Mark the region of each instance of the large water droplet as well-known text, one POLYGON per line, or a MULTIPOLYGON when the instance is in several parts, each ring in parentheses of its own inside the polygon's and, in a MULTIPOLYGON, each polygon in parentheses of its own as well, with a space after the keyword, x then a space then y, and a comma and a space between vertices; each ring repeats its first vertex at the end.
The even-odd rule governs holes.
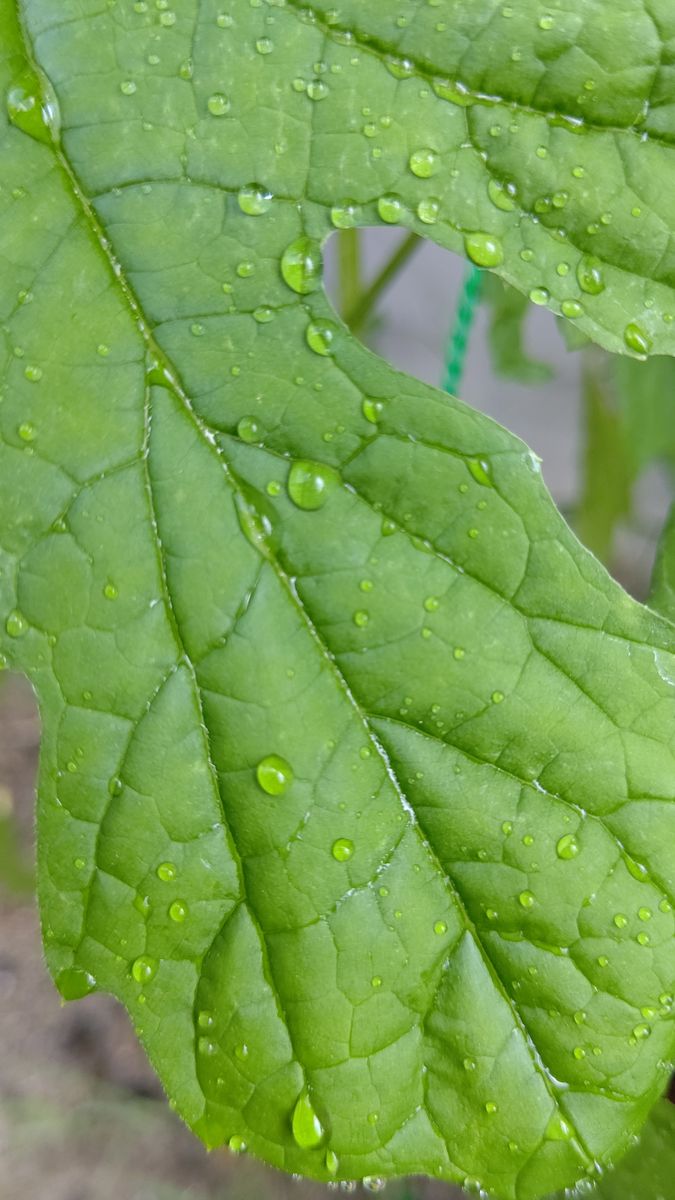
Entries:
POLYGON ((134 979, 137 983, 142 985, 151 981, 154 977, 158 968, 158 964, 156 960, 149 956, 145 955, 137 958, 132 965, 132 974, 134 979))
POLYGON ((412 153, 409 160, 409 167, 413 174, 420 178, 428 178, 436 174, 439 169, 440 163, 439 155, 433 150, 429 148, 420 148, 412 153))
POLYGON ((599 259, 591 256, 584 256, 578 265, 577 270, 577 279, 582 290, 588 294, 593 295, 598 295, 604 291, 606 286, 602 272, 602 265, 599 259))
POLYGON ((560 838, 556 847, 556 852, 559 858, 565 860, 570 860, 574 858, 579 854, 580 848, 574 834, 567 834, 560 838))
POLYGON ((642 357, 648 356, 653 346, 652 338, 636 323, 632 322, 627 325, 624 331, 624 341, 627 347, 635 353, 642 357))
POLYGON ((183 923, 186 919, 188 915, 188 906, 186 902, 182 900, 176 900, 171 905, 169 909, 169 915, 172 921, 176 923, 183 923))
POLYGON ((297 1101, 292 1116, 292 1132, 297 1145, 302 1149, 310 1149, 318 1147, 321 1143, 325 1135, 325 1131, 307 1093, 303 1093, 297 1101))
POLYGON ((288 246, 282 255, 281 264, 281 273, 286 284, 295 292, 302 295, 308 294, 316 290, 320 283, 321 279, 322 258, 319 243, 308 237, 304 236, 297 239, 288 246))
POLYGON ((17 610, 13 610, 8 616, 6 620, 5 628, 8 635, 13 638, 18 638, 24 635, 28 629, 28 624, 24 616, 17 610))
POLYGON ((256 418, 252 416, 245 416, 238 422, 237 429, 237 433, 241 440, 249 444, 254 444, 261 441, 261 428, 256 418))
POLYGON ((393 194, 388 194, 379 198, 377 205, 378 213, 380 217, 385 223, 394 224, 401 222, 403 220, 406 211, 405 206, 401 198, 393 194))
POLYGON ((328 1172, 331 1176, 335 1176, 337 1174, 339 1167, 339 1160, 337 1154, 332 1150, 327 1150, 325 1157, 325 1165, 328 1172))
POLYGON ((242 212, 251 216, 258 216, 267 212, 271 206, 272 200, 271 192, 258 183, 251 183, 241 188, 237 196, 239 207, 242 212))
POLYGON ((172 862, 167 861, 160 864, 156 870, 157 877, 164 882, 170 882, 174 881, 177 875, 177 870, 176 865, 172 862))
POLYGON ((502 211, 513 211, 516 207, 515 202, 506 185, 500 181, 494 179, 490 179, 488 185, 488 194, 490 199, 495 206, 502 211))
POLYGON ((231 107, 231 103, 228 97, 222 93, 213 93, 209 98, 207 102, 207 107, 210 114, 215 117, 221 117, 227 115, 231 107))
POLYGON ((54 91, 45 76, 36 72, 31 68, 26 68, 12 83, 7 93, 7 109, 10 120, 15 127, 39 141, 49 143, 58 141, 60 132, 60 117, 57 100, 54 91))
POLYGON ((296 506, 304 510, 314 511, 320 509, 326 502, 330 492, 335 486, 337 482, 337 475, 333 469, 322 464, 308 461, 299 460, 292 464, 289 474, 287 486, 289 495, 296 506))
POLYGON ((73 967, 62 970, 56 978, 56 984, 59 991, 64 1000, 71 1001, 81 999, 95 990, 97 985, 94 977, 83 969, 73 967))
POLYGON ((334 342, 338 327, 331 321, 324 319, 318 319, 308 324, 305 335, 307 344, 312 351, 322 356, 330 356, 334 351, 334 342))
POLYGON ((354 850, 354 844, 350 839, 340 838, 335 841, 332 846, 331 852, 334 859, 339 862, 346 862, 353 856, 354 850))
POLYGON ((274 754, 267 756, 260 761, 256 769, 256 774, 258 782, 263 791, 270 795, 279 795, 286 791, 292 782, 293 778, 293 770, 289 763, 279 755, 274 754))
POLYGON ((465 247, 467 255, 478 267, 493 268, 502 264, 504 260, 504 254, 502 244, 496 236, 481 232, 476 232, 465 236, 465 247))
POLYGON ((333 207, 331 210, 331 221, 336 228, 352 228, 356 223, 356 207, 354 203, 350 201, 346 201, 341 204, 333 207))

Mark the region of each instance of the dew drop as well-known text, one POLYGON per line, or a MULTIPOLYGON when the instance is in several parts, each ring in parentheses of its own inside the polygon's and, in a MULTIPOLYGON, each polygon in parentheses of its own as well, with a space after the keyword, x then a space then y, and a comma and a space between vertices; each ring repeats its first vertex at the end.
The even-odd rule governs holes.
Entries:
POLYGON ((649 908, 645 907, 641 907, 638 911, 638 916, 641 921, 646 922, 650 920, 652 916, 652 912, 649 908))
POLYGON ((342 204, 335 206, 331 209, 331 220, 334 226, 341 229, 352 228, 356 223, 356 207, 352 201, 344 201, 342 204))
POLYGON ((172 862, 166 861, 159 865, 156 870, 157 877, 164 882, 171 882, 175 880, 177 875, 177 870, 176 865, 172 862))
POLYGON ((183 923, 186 919, 188 915, 188 906, 185 901, 177 900, 170 905, 169 912, 170 919, 176 923, 183 923))
POLYGON ((305 336, 307 344, 312 351, 321 356, 329 356, 334 353, 334 342, 338 327, 332 322, 325 319, 316 319, 307 326, 305 336))
POLYGON ((232 1154, 240 1154, 245 1152, 247 1148, 247 1143, 240 1135, 232 1135, 228 1142, 228 1148, 232 1154))
POLYGON ((577 267, 577 278, 579 285, 584 292, 591 295, 599 295, 604 291, 606 285, 603 277, 602 266, 600 260, 591 256, 584 256, 581 260, 577 267))
POLYGON ((238 422, 237 429, 237 433, 241 440, 249 444, 253 444, 261 440, 261 432, 260 425, 254 416, 245 416, 238 422))
POLYGON ((383 1191, 386 1186, 386 1181, 383 1177, 377 1176, 365 1176, 362 1181, 363 1187, 366 1191, 373 1193, 378 1193, 383 1191))
POLYGON ((95 978, 85 970, 73 967, 62 970, 56 978, 56 985, 63 999, 67 1001, 72 1001, 80 999, 93 992, 97 986, 95 978))
POLYGON ((353 623, 359 628, 365 628, 369 623, 370 618, 368 612, 364 610, 357 610, 353 615, 353 623))
POLYGON ((406 209, 400 197, 393 194, 388 194, 379 198, 377 205, 378 214, 383 222, 390 224, 395 224, 401 222, 405 215, 406 209))
POLYGON ((573 1055, 576 1060, 581 1061, 586 1058, 586 1050, 580 1046, 576 1046, 573 1051, 573 1055))
POLYGON ((494 704, 498 704, 502 703, 505 697, 503 692, 496 690, 491 694, 491 699, 494 704))
POLYGON ((446 922, 442 920, 437 920, 433 927, 434 933, 439 936, 444 935, 447 931, 448 927, 446 922))
POLYGON ((23 615, 17 610, 13 610, 7 617, 5 626, 6 632, 11 638, 18 638, 22 636, 27 632, 28 624, 23 615))
POLYGON ((352 858, 354 851, 354 844, 350 839, 340 838, 335 841, 332 846, 331 851, 333 858, 339 862, 345 862, 352 858))
POLYGON ((198 1049, 200 1054, 206 1057, 213 1057, 217 1052, 217 1045, 213 1041, 205 1037, 203 1037, 198 1039, 198 1049))
POLYGON ((22 441, 29 443, 35 439, 36 435, 36 431, 34 425, 29 422, 23 422, 18 428, 18 434, 22 441))
POLYGON ((298 508, 308 511, 315 511, 323 507, 337 481, 337 475, 331 468, 319 463, 304 460, 300 460, 293 463, 290 469, 287 484, 288 493, 291 499, 298 508))
POLYGON ((383 405, 381 401, 370 397, 365 397, 362 403, 362 413, 365 419, 372 424, 376 424, 383 410, 383 405))
POLYGON ((293 781, 293 771, 289 763, 279 755, 273 754, 267 756, 260 761, 256 769, 256 775, 258 783, 262 790, 270 795, 279 795, 285 792, 293 781))
POLYGON ((116 585, 110 581, 104 585, 103 592, 105 598, 111 601, 117 599, 119 593, 116 585))
POLYGON ((24 370, 24 377, 30 382, 38 383, 42 379, 43 373, 42 369, 38 366, 33 364, 28 364, 24 370))
POLYGON ((429 148, 421 148, 414 151, 409 158, 409 166, 412 173, 419 178, 428 178, 436 174, 439 169, 440 163, 439 155, 433 150, 429 148))
POLYGON ((251 183, 241 188, 237 197, 239 208, 245 214, 251 216, 260 216, 268 211, 272 202, 272 193, 258 183, 251 183))
POLYGON ((325 1165, 326 1169, 331 1176, 335 1176, 337 1174, 339 1167, 339 1160, 337 1154, 332 1150, 327 1150, 325 1157, 325 1165))
POLYGON ((649 1037, 651 1033, 651 1028, 646 1024, 638 1024, 632 1031, 632 1036, 637 1040, 643 1040, 649 1037))
POLYGON ((158 968, 158 964, 156 960, 149 956, 140 956, 134 962, 132 966, 132 974, 134 979, 137 983, 142 985, 151 981, 154 977, 158 968))
POLYGON ((274 50, 274 45, 271 39, 267 38, 260 38, 255 42, 256 51, 263 56, 270 54, 274 50))
POLYGON ((504 254, 502 245, 498 238, 493 235, 481 232, 476 232, 465 236, 465 249, 468 256, 475 265, 485 268, 497 267, 504 262, 504 254))
POLYGON ((556 846, 556 853, 559 858, 565 860, 570 860, 574 858, 579 854, 580 848, 574 834, 567 834, 560 838, 556 846))
POLYGON ((538 306, 544 306, 548 304, 550 300, 550 293, 545 287, 538 287, 531 290, 529 294, 529 298, 532 303, 538 306))
POLYGON ((198 1027, 202 1030, 208 1030, 213 1028, 215 1024, 214 1014, 208 1010, 202 1010, 198 1015, 197 1021, 198 1027))
POLYGON ((249 1046, 245 1043, 241 1043, 235 1047, 235 1054, 236 1058, 240 1061, 244 1061, 248 1058, 249 1054, 249 1046))
POLYGON ((417 217, 425 224, 430 225, 435 224, 438 218, 440 210, 440 204, 438 200, 433 198, 426 198, 419 202, 417 209, 417 217))
POLYGON ((118 796, 122 793, 123 787, 122 781, 117 775, 109 779, 108 788, 109 795, 114 798, 118 796))
POLYGON ((49 143, 58 141, 60 130, 60 116, 56 96, 45 76, 28 67, 11 84, 6 96, 7 112, 11 123, 18 129, 39 141, 49 143))
POLYGON ((495 206, 502 211, 513 211, 516 207, 515 202, 506 185, 500 181, 490 178, 488 185, 488 194, 491 201, 495 206))
POLYGON ((631 322, 626 327, 624 331, 624 342, 629 349, 641 356, 645 356, 649 354, 653 346, 652 338, 635 322, 631 322))
POLYGON ((526 909, 532 908, 535 902, 535 896, 530 890, 524 890, 519 894, 518 899, 521 906, 526 909))
POLYGON ((307 1093, 303 1093, 297 1101, 292 1114, 292 1131, 295 1142, 302 1149, 312 1149, 318 1147, 324 1139, 325 1131, 307 1093))
POLYGON ((137 86, 135 82, 131 80, 125 80, 120 83, 120 90, 124 96, 130 96, 137 92, 137 86))
POLYGON ((485 1103, 485 1110, 488 1115, 494 1115, 498 1110, 498 1106, 493 1101, 489 1101, 485 1103))
POLYGON ((581 317, 584 311, 583 306, 578 301, 570 299, 562 301, 561 307, 562 315, 569 319, 575 319, 581 317))
POLYGON ((321 279, 322 260, 320 246, 316 241, 308 237, 300 237, 290 244, 284 251, 281 261, 281 271, 283 279, 290 288, 297 293, 304 295, 313 292, 319 286, 321 279))

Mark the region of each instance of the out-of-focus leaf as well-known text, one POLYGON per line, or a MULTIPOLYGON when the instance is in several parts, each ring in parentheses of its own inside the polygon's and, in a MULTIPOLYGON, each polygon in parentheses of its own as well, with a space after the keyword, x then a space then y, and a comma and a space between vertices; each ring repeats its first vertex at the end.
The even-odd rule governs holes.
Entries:
POLYGON ((610 555, 615 528, 619 520, 630 512, 632 488, 635 473, 633 464, 627 448, 624 425, 616 407, 607 376, 601 365, 588 359, 582 377, 583 422, 585 431, 583 470, 583 488, 577 515, 576 526, 579 537, 601 560, 606 561, 610 555))
POLYGON ((490 308, 489 341, 494 370, 501 376, 529 383, 536 383, 548 380, 554 375, 551 366, 530 357, 525 347, 525 322, 530 306, 529 298, 494 275, 486 275, 483 281, 482 298, 490 308))
POLYGON ((0 896, 3 891, 16 895, 25 894, 31 890, 34 882, 32 872, 25 860, 18 840, 12 795, 8 788, 0 785, 0 896))
POLYGON ((661 535, 651 586, 649 601, 650 606, 671 620, 675 622, 675 505, 670 513, 661 535))
POLYGON ((675 465, 675 360, 667 357, 656 357, 644 362, 617 356, 612 359, 617 396, 627 452, 631 457, 636 475, 654 460, 665 460, 675 465))

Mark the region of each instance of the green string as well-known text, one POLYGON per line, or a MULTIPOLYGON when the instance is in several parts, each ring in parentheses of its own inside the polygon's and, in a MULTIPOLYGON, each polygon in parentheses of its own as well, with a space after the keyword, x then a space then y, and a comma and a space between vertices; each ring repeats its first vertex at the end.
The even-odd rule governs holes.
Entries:
POLYGON ((482 288, 482 273, 480 269, 473 267, 467 271, 460 296, 454 324, 449 342, 445 368, 444 390, 453 395, 457 394, 464 371, 468 344, 482 288))

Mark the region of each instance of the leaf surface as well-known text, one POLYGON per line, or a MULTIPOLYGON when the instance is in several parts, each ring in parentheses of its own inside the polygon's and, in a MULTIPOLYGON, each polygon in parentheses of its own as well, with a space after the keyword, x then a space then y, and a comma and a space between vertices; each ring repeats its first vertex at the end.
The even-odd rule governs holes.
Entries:
MULTIPOLYGON (((341 327, 320 286, 320 248, 334 226, 398 219, 483 259, 504 256, 504 275, 520 285, 573 287, 588 224, 625 185, 626 162, 654 187, 645 211, 671 235, 670 133, 638 121, 648 86, 657 92, 660 41, 641 4, 612 5, 613 55, 606 57, 606 5, 579 3, 544 29, 532 4, 508 20, 493 3, 410 5, 410 20, 389 2, 305 10, 295 3, 103 3, 93 0, 0 0, 0 81, 9 103, 0 120, 3 371, 0 410, 0 605, 3 655, 37 687, 44 722, 39 801, 39 889, 48 963, 66 999, 100 987, 121 998, 176 1108, 208 1144, 249 1149, 275 1166, 327 1180, 424 1172, 525 1200, 568 1185, 620 1154, 663 1086, 672 1049, 675 637, 671 624, 629 600, 575 540, 550 501, 531 453, 502 428, 374 358, 341 327), (558 216, 522 217, 552 176, 568 184, 569 237, 560 240, 558 216), (489 199, 504 146, 522 208, 489 199), (585 134, 570 121, 587 102, 582 80, 598 59, 591 123, 585 134), (574 164, 595 168, 607 156, 594 188, 575 184, 574 164), (524 67, 515 73, 508 46, 523 46, 524 67)), ((666 249, 647 253, 634 217, 636 254, 613 254, 617 222, 592 235, 608 256, 587 328, 613 346, 637 311, 661 350, 672 336, 660 301, 671 296, 666 249)))

